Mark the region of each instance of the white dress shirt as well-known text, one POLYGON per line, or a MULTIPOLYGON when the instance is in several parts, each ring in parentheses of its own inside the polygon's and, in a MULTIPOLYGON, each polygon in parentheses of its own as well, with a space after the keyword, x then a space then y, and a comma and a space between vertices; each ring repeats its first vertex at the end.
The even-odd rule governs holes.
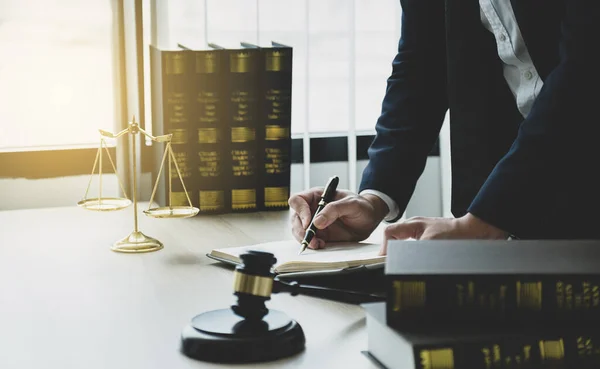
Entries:
MULTIPOLYGON (((483 26, 495 35, 498 54, 503 63, 503 70, 506 81, 515 99, 516 104, 523 117, 527 117, 536 98, 543 84, 531 59, 518 26, 510 0, 479 0, 481 19, 483 26)), ((365 189, 360 194, 372 194, 381 198, 388 207, 389 211, 384 221, 391 221, 399 215, 399 208, 393 199, 377 190, 365 189)))

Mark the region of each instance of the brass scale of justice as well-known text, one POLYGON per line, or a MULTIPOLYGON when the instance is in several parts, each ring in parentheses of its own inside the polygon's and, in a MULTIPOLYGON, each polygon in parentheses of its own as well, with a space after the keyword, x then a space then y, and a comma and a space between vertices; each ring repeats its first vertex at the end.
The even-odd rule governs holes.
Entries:
POLYGON ((156 143, 166 143, 165 149, 158 174, 147 209, 143 211, 147 216, 158 218, 184 218, 193 217, 199 212, 199 208, 193 207, 182 176, 171 146, 172 134, 153 136, 143 130, 135 120, 135 115, 126 128, 116 134, 100 129, 99 130, 101 137, 100 143, 93 166, 92 173, 83 199, 77 205, 88 210, 105 212, 125 209, 133 203, 134 207, 134 230, 127 236, 113 244, 110 250, 126 253, 140 253, 156 251, 163 248, 163 244, 158 240, 146 235, 139 230, 138 225, 137 177, 136 148, 136 136, 140 133, 156 143), (107 147, 105 138, 117 139, 127 133, 131 140, 133 167, 133 202, 129 198, 117 173, 116 168, 107 147), (115 174, 124 197, 103 197, 102 192, 102 165, 103 147, 106 152, 115 174), (152 207, 153 202, 164 166, 168 160, 168 206, 160 207, 152 207), (182 185, 188 202, 188 206, 171 206, 172 188, 171 163, 173 163, 179 179, 182 185), (88 198, 88 195, 94 174, 98 165, 98 174, 99 188, 98 197, 88 198))

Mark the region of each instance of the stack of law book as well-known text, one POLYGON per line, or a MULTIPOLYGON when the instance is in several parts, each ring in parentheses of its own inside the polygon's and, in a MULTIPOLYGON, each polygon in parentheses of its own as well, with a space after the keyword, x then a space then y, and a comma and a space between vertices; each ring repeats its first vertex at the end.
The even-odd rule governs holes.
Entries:
POLYGON ((173 49, 163 49, 150 45, 152 131, 154 135, 173 134, 172 146, 183 181, 179 180, 173 164, 170 177, 166 168, 160 171, 164 147, 158 144, 154 151, 153 182, 159 181, 159 190, 155 198, 159 206, 174 205, 188 205, 187 190, 192 206, 199 208, 199 214, 279 210, 287 210, 290 191, 291 148, 292 69, 293 47, 273 42, 265 47, 242 42, 237 46, 224 47, 212 43, 205 47, 181 45, 173 49))
POLYGON ((531 368, 600 368, 600 240, 513 240, 507 241, 457 240, 405 241, 393 240, 389 242, 385 268, 386 302, 364 304, 367 324, 368 348, 365 353, 385 369, 531 368))

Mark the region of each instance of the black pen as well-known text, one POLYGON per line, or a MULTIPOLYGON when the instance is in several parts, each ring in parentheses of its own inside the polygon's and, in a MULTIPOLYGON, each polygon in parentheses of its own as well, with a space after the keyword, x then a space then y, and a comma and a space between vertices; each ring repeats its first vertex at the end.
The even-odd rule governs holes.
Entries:
POLYGON ((310 242, 314 236, 316 232, 316 228, 313 223, 315 218, 324 207, 330 202, 334 199, 335 193, 340 179, 336 176, 331 177, 326 185, 320 200, 317 208, 309 226, 306 231, 303 241, 301 243, 302 247, 299 253, 300 254, 307 248, 310 242))

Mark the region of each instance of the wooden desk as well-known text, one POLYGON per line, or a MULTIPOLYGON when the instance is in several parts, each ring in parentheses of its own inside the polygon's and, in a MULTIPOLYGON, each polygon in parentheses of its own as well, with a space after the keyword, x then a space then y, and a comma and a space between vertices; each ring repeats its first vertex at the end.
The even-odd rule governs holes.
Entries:
MULTIPOLYGON (((222 368, 226 366, 190 360, 179 352, 181 329, 197 314, 204 311, 229 307, 236 301, 232 293, 232 271, 217 265, 205 255, 210 249, 291 238, 288 212, 199 216, 187 219, 155 219, 140 215, 140 230, 164 243, 165 249, 147 254, 120 254, 109 249, 113 242, 130 233, 133 228, 133 206, 118 212, 93 212, 75 207, 30 210, 0 211, 0 368, 7 369, 93 369, 129 369, 222 368)), ((359 352, 366 348, 365 315, 360 307, 308 297, 277 294, 267 304, 268 308, 281 310, 300 323, 306 335, 306 351, 294 357, 275 362, 239 366, 246 368, 378 368, 359 352)), ((148 205, 140 204, 139 213, 148 205)))

